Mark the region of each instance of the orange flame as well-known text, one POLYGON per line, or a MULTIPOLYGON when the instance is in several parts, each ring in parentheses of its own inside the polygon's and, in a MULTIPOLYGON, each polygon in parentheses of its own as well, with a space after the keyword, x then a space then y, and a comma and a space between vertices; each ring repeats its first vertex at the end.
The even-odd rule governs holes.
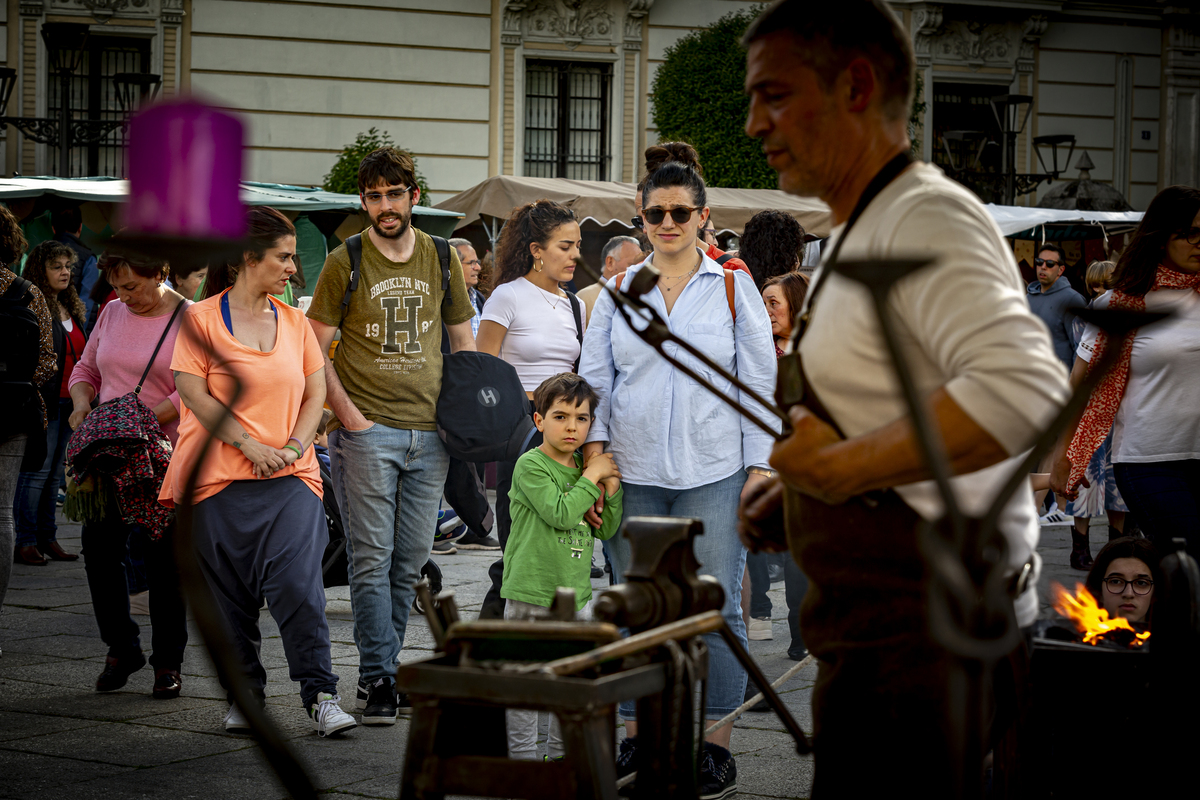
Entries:
POLYGON ((1090 592, 1081 583, 1076 583, 1076 592, 1073 596, 1060 583, 1052 582, 1051 587, 1055 597, 1053 606, 1056 611, 1073 622, 1083 635, 1083 642, 1092 645, 1098 644, 1101 637, 1110 632, 1117 630, 1128 630, 1136 635, 1130 646, 1139 647, 1151 636, 1150 632, 1138 633, 1125 618, 1120 617, 1110 618, 1107 610, 1099 606, 1090 592))

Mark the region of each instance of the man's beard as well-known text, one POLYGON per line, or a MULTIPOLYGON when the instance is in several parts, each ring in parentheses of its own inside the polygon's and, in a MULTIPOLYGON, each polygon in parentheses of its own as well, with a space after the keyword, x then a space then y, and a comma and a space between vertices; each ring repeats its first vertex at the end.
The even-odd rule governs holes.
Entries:
POLYGON ((403 236, 409 228, 411 223, 411 212, 406 216, 398 213, 394 215, 398 218, 400 225, 392 232, 384 231, 379 225, 377 219, 372 221, 372 226, 376 234, 383 238, 391 238, 395 239, 403 236))

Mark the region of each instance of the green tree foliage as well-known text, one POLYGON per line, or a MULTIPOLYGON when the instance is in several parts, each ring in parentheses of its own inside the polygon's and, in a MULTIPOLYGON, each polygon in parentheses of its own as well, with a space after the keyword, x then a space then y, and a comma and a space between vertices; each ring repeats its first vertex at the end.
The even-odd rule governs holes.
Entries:
MULTIPOLYGON (((332 169, 324 178, 323 188, 327 191, 349 194, 358 194, 357 180, 359 165, 364 157, 380 147, 389 146, 396 147, 395 143, 387 132, 381 132, 372 126, 367 132, 359 133, 354 142, 344 147, 332 169)), ((428 184, 418 168, 416 172, 417 183, 421 193, 419 204, 425 206, 430 206, 428 184)), ((404 152, 411 153, 400 148, 404 152)))
POLYGON ((732 12, 720 18, 708 28, 692 32, 667 49, 653 83, 654 106, 653 117, 660 141, 686 141, 698 150, 707 185, 718 187, 770 189, 778 188, 776 172, 768 166, 759 141, 746 136, 744 128, 749 108, 749 98, 744 93, 746 51, 739 42, 749 24, 761 12, 762 5, 732 12))
MULTIPOLYGON (((739 43, 748 26, 764 8, 765 4, 732 12, 720 18, 708 28, 692 32, 667 49, 653 83, 654 106, 653 117, 660 141, 683 141, 692 144, 698 151, 707 185, 717 187, 771 189, 778 188, 776 173, 767 163, 758 140, 745 136, 744 127, 749 108, 749 98, 744 93, 746 51, 739 43)), ((918 71, 916 90, 909 123, 914 155, 919 156, 925 102, 921 75, 918 71)))

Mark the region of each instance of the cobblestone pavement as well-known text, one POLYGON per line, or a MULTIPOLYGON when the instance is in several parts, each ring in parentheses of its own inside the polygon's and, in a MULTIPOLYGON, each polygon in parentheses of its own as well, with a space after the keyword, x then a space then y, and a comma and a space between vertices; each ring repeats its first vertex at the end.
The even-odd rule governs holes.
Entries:
MULTIPOLYGON (((82 560, 39 567, 16 565, 0 625, 0 798, 230 798, 280 798, 286 795, 250 739, 225 733, 221 724, 228 705, 198 633, 193 627, 183 667, 184 692, 177 700, 155 701, 149 695, 154 673, 147 667, 132 676, 124 690, 98 695, 92 686, 103 665, 104 648, 95 627, 82 560)), ((408 725, 403 719, 393 727, 357 728, 341 739, 318 739, 300 705, 297 685, 290 681, 277 627, 265 610, 261 616, 269 711, 323 793, 376 798, 397 798, 408 725)), ((795 755, 794 745, 773 713, 744 714, 731 739, 737 761, 739 794, 744 797, 807 798, 812 776, 812 759, 795 755)), ((464 618, 474 618, 486 590, 486 570, 495 553, 464 551, 452 556, 438 556, 446 588, 455 589, 464 618)), ((327 590, 335 670, 340 676, 344 708, 352 710, 357 668, 347 587, 327 590)), ((789 641, 782 582, 772 585, 774 640, 751 642, 751 652, 772 681, 795 663, 786 658, 789 641)), ((1071 585, 1083 575, 1066 567, 1070 545, 1066 527, 1043 529, 1042 553, 1047 563, 1042 582, 1043 607, 1047 609, 1045 585, 1053 578, 1071 585)), ((783 687, 783 697, 803 728, 811 730, 810 693, 816 670, 810 665, 783 687)), ((432 652, 432 638, 423 620, 413 615, 402 660, 424 659, 432 652)), ((79 551, 79 526, 60 519, 60 541, 68 551, 79 551)), ((1107 540, 1103 527, 1093 529, 1093 554, 1107 540)), ((148 647, 149 617, 138 618, 148 647)))

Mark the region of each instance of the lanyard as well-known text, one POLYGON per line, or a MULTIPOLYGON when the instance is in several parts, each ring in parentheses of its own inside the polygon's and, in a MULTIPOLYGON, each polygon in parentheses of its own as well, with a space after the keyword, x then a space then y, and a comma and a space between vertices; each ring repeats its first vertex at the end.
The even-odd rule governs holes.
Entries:
POLYGON ((821 272, 809 293, 803 310, 798 319, 792 338, 792 352, 798 352, 799 341, 808 326, 816 299, 825 282, 830 274, 843 246, 855 224, 875 197, 913 162, 911 154, 906 150, 893 158, 880 170, 864 190, 851 214, 839 239, 825 264, 821 268, 821 272))

